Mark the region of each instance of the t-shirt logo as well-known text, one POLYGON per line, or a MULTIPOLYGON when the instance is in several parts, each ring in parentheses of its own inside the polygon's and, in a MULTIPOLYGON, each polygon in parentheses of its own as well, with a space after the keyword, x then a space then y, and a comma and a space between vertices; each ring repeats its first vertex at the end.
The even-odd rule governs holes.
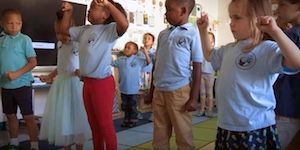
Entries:
POLYGON ((243 70, 247 70, 251 68, 255 65, 256 61, 256 57, 254 53, 250 52, 248 53, 242 53, 237 57, 235 62, 237 67, 243 70))
POLYGON ((136 62, 132 62, 131 61, 130 66, 134 68, 135 67, 137 66, 136 62))
POLYGON ((73 48, 72 51, 72 53, 76 56, 78 56, 78 48, 73 48))
POLYGON ((94 45, 96 43, 97 39, 97 35, 94 33, 92 33, 89 38, 88 41, 88 45, 94 45))
POLYGON ((185 47, 186 45, 186 41, 184 37, 183 36, 179 36, 179 37, 175 39, 176 43, 179 47, 185 47))

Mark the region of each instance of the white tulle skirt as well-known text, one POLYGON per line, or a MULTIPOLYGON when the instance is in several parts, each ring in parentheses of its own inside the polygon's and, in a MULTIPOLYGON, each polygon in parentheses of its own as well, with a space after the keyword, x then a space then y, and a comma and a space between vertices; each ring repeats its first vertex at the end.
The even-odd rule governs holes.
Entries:
POLYGON ((66 146, 72 144, 82 144, 87 140, 91 139, 91 132, 89 124, 87 118, 86 112, 83 101, 82 94, 82 90, 83 84, 77 76, 63 76, 57 75, 52 85, 49 92, 42 120, 40 134, 39 138, 42 140, 48 140, 49 144, 53 144, 57 146, 66 146))

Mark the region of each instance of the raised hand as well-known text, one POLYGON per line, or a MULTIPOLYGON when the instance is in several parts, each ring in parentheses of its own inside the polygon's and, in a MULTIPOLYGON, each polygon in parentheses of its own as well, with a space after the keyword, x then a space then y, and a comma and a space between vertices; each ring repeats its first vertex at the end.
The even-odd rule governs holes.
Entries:
POLYGON ((92 0, 94 1, 96 5, 105 6, 110 2, 107 0, 92 0))
POLYGON ((275 17, 269 16, 262 16, 258 18, 257 21, 256 26, 257 24, 258 29, 269 34, 273 34, 272 33, 277 31, 280 30, 280 29, 277 24, 274 18, 275 17))
POLYGON ((72 4, 71 4, 68 2, 63 2, 62 5, 62 11, 65 12, 72 12, 73 10, 73 8, 72 4))
POLYGON ((209 22, 208 15, 206 13, 202 13, 201 16, 202 17, 197 20, 197 26, 200 31, 203 30, 207 30, 208 26, 209 26, 209 22))

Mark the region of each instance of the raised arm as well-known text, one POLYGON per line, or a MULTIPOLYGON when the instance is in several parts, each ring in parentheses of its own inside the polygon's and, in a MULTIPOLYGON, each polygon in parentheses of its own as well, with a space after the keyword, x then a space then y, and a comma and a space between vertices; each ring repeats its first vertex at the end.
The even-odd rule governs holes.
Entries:
POLYGON ((293 69, 300 69, 300 51, 298 47, 294 44, 294 42, 289 39, 286 35, 277 25, 275 19, 271 16, 264 16, 259 18, 258 17, 257 25, 260 30, 269 34, 277 43, 281 50, 283 57, 283 65, 288 68, 293 69))
POLYGON ((71 25, 71 20, 73 11, 73 7, 70 3, 66 2, 63 2, 62 5, 62 10, 64 13, 63 18, 61 22, 60 33, 65 35, 70 36, 69 29, 71 25))
POLYGON ((208 28, 209 23, 208 16, 205 14, 203 14, 202 17, 197 20, 197 24, 199 31, 201 39, 203 54, 205 59, 210 62, 210 56, 213 50, 211 43, 209 39, 209 36, 207 28, 208 28))
POLYGON ((141 47, 141 49, 145 56, 147 64, 150 64, 151 62, 150 56, 149 55, 147 51, 144 47, 141 47))

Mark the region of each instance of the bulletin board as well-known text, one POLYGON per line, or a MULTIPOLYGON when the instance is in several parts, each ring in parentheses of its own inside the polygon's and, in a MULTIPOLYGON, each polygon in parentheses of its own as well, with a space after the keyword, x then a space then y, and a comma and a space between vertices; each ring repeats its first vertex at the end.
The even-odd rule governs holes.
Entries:
MULTIPOLYGON (((165 5, 164 7, 165 0, 116 0, 114 1, 118 2, 123 6, 127 13, 127 18, 129 22, 129 27, 126 33, 119 39, 118 40, 114 47, 114 49, 121 50, 123 50, 124 46, 126 42, 131 41, 135 42, 140 46, 142 46, 142 42, 143 36, 145 33, 149 32, 155 35, 156 40, 159 32, 166 28, 168 25, 164 17, 165 11, 165 5)), ((156 41, 154 45, 156 45, 156 41)))

